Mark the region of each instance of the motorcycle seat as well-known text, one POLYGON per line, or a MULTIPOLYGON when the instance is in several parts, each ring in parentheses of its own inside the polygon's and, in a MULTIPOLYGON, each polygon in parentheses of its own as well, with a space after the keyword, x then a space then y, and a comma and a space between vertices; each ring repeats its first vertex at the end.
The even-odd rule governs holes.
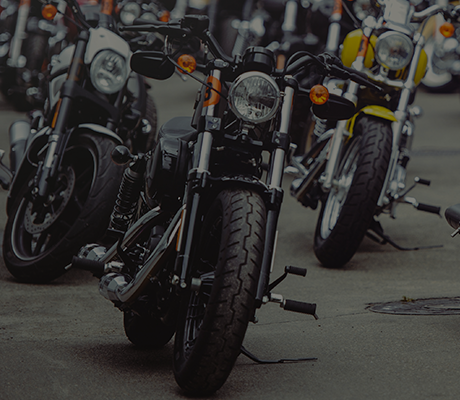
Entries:
POLYGON ((191 117, 174 117, 161 126, 159 133, 159 138, 167 137, 170 138, 180 139, 187 142, 196 139, 197 135, 197 130, 191 126, 191 117))

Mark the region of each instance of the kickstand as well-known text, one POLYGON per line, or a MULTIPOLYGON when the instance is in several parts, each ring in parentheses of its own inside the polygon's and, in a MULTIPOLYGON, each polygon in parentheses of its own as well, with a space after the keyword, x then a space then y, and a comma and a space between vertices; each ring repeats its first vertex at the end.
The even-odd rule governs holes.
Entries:
POLYGON ((315 361, 318 359, 316 358, 304 358, 290 359, 268 360, 264 360, 260 359, 256 356, 248 351, 244 346, 241 346, 241 353, 257 363, 262 364, 271 364, 289 362, 296 362, 311 361, 315 361))
POLYGON ((440 248, 444 245, 434 245, 413 247, 409 248, 400 246, 393 241, 389 236, 384 233, 383 228, 379 221, 373 220, 369 229, 366 233, 366 236, 378 243, 383 245, 387 243, 399 250, 406 251, 410 251, 424 249, 440 248))

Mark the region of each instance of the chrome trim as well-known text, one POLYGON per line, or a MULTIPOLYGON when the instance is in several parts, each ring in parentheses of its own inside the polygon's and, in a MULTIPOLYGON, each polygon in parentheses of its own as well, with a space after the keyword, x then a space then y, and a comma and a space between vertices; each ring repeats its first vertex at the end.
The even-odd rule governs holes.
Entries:
POLYGON ((103 276, 99 283, 99 291, 104 297, 114 302, 128 303, 133 301, 137 298, 153 276, 163 267, 169 252, 172 248, 173 241, 180 227, 182 208, 177 212, 165 233, 153 252, 147 260, 142 268, 130 282, 128 277, 119 273, 111 273, 103 276))

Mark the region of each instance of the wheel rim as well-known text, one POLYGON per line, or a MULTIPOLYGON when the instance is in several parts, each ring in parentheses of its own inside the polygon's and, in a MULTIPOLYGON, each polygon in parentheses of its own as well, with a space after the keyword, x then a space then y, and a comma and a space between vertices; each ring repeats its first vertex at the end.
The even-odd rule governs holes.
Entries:
POLYGON ((359 140, 355 139, 345 157, 340 167, 337 179, 334 179, 332 187, 327 198, 323 213, 320 230, 321 238, 327 239, 336 225, 349 192, 352 185, 352 183, 357 167, 359 152, 359 140))
MULTIPOLYGON (((53 251, 57 247, 79 217, 88 197, 94 178, 94 172, 96 164, 96 157, 91 149, 81 146, 68 148, 63 163, 63 167, 56 184, 51 192, 50 200, 39 207, 34 206, 30 190, 26 193, 19 206, 15 215, 12 228, 11 241, 12 249, 16 257, 23 261, 31 261, 45 256, 53 251)), ((32 189, 33 178, 28 186, 32 189)))

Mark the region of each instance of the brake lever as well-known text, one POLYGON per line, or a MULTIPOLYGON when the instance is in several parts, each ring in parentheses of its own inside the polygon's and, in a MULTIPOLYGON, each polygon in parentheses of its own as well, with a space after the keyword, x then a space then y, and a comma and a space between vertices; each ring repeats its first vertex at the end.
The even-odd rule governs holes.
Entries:
POLYGON ((348 68, 342 65, 340 66, 334 64, 329 66, 329 74, 344 79, 349 79, 359 84, 373 89, 379 91, 383 91, 382 87, 374 83, 369 80, 366 74, 362 73, 351 68, 348 68))

